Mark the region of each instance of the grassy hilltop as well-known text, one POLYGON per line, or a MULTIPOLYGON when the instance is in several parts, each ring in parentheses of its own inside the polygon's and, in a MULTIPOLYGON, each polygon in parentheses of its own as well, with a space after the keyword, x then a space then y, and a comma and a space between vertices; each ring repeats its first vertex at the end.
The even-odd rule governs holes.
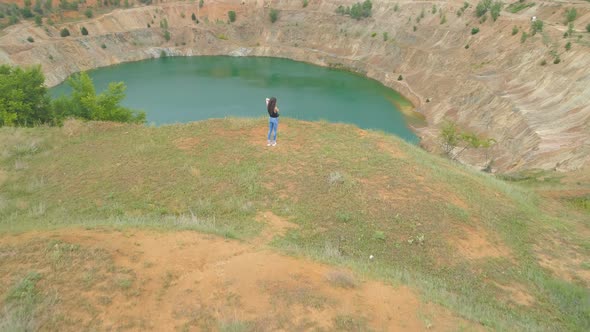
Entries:
MULTIPOLYGON (((435 318, 419 315, 423 325, 406 328, 529 330, 588 330, 590 326, 590 244, 587 200, 579 199, 571 203, 539 193, 560 186, 559 179, 529 180, 527 186, 506 182, 427 153, 392 136, 345 125, 282 120, 277 147, 265 147, 266 120, 224 119, 153 128, 138 125, 69 121, 60 128, 0 128, 0 281, 5 309, 0 327, 22 324, 44 329, 68 329, 72 322, 94 329, 118 326, 108 318, 122 311, 136 317, 124 304, 150 295, 163 313, 187 294, 166 298, 175 287, 192 288, 183 284, 184 274, 167 271, 151 276, 148 272, 174 258, 168 254, 150 262, 138 259, 152 250, 137 238, 142 231, 176 235, 181 239, 191 238, 184 230, 195 230, 228 238, 207 255, 215 255, 228 246, 265 243, 282 253, 309 258, 353 271, 329 279, 331 283, 360 291, 360 280, 378 279, 394 285, 406 285, 420 293, 420 302, 440 304, 468 323, 452 325, 430 323, 435 318), (114 244, 123 232, 132 250, 139 250, 136 256, 117 258, 114 244), (278 224, 280 232, 267 232, 278 224)), ((276 296, 286 308, 305 308, 292 311, 293 317, 311 317, 304 327, 278 315, 263 324, 254 318, 234 318, 230 323, 219 320, 219 309, 206 316, 189 316, 183 311, 173 311, 176 329, 263 330, 267 328, 357 330, 380 329, 370 314, 356 316, 328 315, 325 327, 315 315, 340 305, 313 292, 290 293, 286 290, 276 296)), ((236 277, 256 267, 243 259, 236 277)), ((128 317, 128 328, 142 330, 143 324, 128 317)), ((578 183, 575 190, 588 193, 588 184, 578 183)), ((152 242, 153 247, 165 246, 165 240, 152 242)), ((241 305, 249 301, 242 293, 241 305)), ((193 250, 182 255, 197 255, 193 250)))

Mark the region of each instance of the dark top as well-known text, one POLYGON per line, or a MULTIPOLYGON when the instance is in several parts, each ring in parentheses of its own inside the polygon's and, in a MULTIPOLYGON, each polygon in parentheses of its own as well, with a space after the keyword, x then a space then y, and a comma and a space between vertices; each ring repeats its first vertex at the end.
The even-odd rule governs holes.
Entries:
POLYGON ((272 112, 267 110, 269 114, 270 117, 273 118, 277 118, 279 117, 279 113, 277 112, 272 112))

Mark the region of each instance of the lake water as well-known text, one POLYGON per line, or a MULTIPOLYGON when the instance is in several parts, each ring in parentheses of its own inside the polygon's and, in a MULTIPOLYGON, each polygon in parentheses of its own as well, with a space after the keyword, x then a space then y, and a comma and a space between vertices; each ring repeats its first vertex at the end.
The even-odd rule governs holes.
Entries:
MULTIPOLYGON (((408 127, 409 118, 400 112, 399 108, 411 108, 411 104, 399 94, 376 81, 352 73, 279 58, 253 57, 204 56, 200 57, 171 57, 128 63, 97 69, 89 72, 99 92, 105 89, 109 82, 124 81, 127 87, 124 106, 145 111, 148 123, 162 124, 181 123, 212 118, 235 117, 257 117, 266 116, 265 97, 276 96, 282 117, 306 120, 325 120, 331 122, 349 123, 365 129, 377 129, 394 134, 412 143, 417 143, 418 139, 408 127)), ((53 96, 69 93, 70 89, 65 82, 49 90, 53 96)))

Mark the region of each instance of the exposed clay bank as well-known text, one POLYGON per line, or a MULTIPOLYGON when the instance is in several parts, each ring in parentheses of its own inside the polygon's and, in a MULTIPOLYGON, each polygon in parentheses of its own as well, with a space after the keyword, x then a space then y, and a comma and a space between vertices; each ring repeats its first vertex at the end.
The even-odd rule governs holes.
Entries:
MULTIPOLYGON (((511 15, 503 13, 497 21, 481 24, 480 34, 471 35, 471 27, 477 25, 472 6, 460 17, 453 15, 464 1, 438 2, 439 12, 447 13, 445 23, 429 12, 432 2, 399 2, 399 11, 394 11, 395 3, 383 0, 373 0, 373 17, 359 21, 335 13, 336 8, 344 3, 336 0, 317 0, 302 9, 300 1, 279 1, 271 3, 279 12, 279 19, 273 25, 268 18, 269 8, 266 1, 207 1, 203 8, 198 9, 198 3, 177 2, 119 10, 88 20, 42 27, 27 22, 5 29, 0 37, 0 62, 24 65, 41 64, 50 84, 55 85, 74 72, 121 63, 159 57, 162 51, 175 56, 215 55, 268 56, 293 59, 323 66, 341 67, 377 80, 401 93, 425 116, 428 126, 418 131, 423 147, 436 152, 440 125, 446 120, 456 121, 460 127, 494 139, 498 142, 492 152, 494 170, 503 172, 533 168, 571 170, 582 168, 590 163, 590 52, 584 43, 590 36, 582 35, 581 43, 561 55, 561 64, 539 67, 540 59, 550 58, 552 43, 546 44, 544 40, 563 41, 562 8, 555 4, 555 8, 536 6, 522 14, 511 15), (535 15, 546 23, 543 33, 531 37, 524 43, 510 33, 513 26, 529 26, 530 15, 535 15), (414 31, 408 21, 413 21, 423 11, 428 13, 414 31), (226 23, 228 10, 237 11, 237 21, 231 24, 226 23), (160 24, 166 18, 171 39, 167 40, 160 24), (66 26, 73 36, 61 39, 58 31, 66 26), (83 25, 90 32, 87 37, 79 33, 83 25), (200 25, 190 19, 193 12, 199 17, 200 25), (27 41, 29 35, 35 39, 34 44, 27 41), (383 31, 388 33, 388 39, 382 38, 383 31)), ((462 161, 479 167, 485 159, 483 153, 463 153, 462 161)), ((575 22, 582 29, 589 17, 584 16, 575 22)), ((582 4, 578 10, 587 10, 590 4, 582 4)))
MULTIPOLYGON (((305 120, 322 120, 354 124, 365 129, 377 129, 392 133, 412 143, 418 143, 418 139, 407 126, 407 120, 417 123, 416 117, 407 119, 399 110, 399 108, 411 109, 411 104, 399 94, 375 81, 351 73, 284 59, 254 57, 203 56, 166 58, 129 63, 94 70, 89 72, 99 91, 104 89, 110 81, 124 81, 127 86, 127 98, 122 102, 127 106, 145 111, 148 123, 166 124, 232 116, 239 117, 260 117, 266 115, 264 97, 277 96, 282 116, 305 120)), ((62 84, 50 90, 54 96, 70 92, 68 84, 62 84)))

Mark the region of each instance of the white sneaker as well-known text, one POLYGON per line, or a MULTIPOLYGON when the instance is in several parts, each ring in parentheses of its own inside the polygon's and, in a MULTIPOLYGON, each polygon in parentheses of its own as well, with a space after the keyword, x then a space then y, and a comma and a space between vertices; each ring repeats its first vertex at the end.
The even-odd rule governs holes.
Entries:
POLYGON ((277 142, 275 140, 272 144, 272 146, 276 146, 277 142))
POLYGON ((267 146, 271 146, 271 142, 269 140, 267 143, 267 146))

